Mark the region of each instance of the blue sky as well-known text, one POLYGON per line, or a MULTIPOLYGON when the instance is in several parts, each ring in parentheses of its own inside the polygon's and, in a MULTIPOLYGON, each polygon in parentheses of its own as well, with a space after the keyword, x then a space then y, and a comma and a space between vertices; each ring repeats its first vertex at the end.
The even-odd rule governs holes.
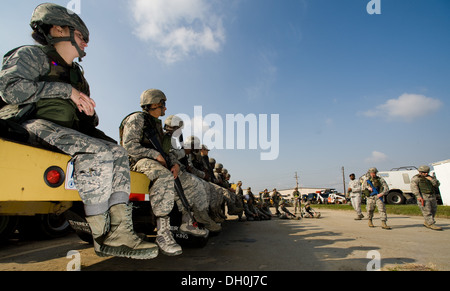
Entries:
MULTIPOLYGON (((145 89, 156 88, 163 90, 168 97, 168 114, 183 114, 194 117, 194 106, 202 106, 203 115, 215 114, 226 118, 227 114, 279 115, 279 157, 272 161, 260 161, 261 150, 212 150, 210 155, 226 166, 232 176, 232 181, 243 180, 244 187, 251 186, 254 192, 267 188, 289 189, 295 186, 295 171, 300 175, 300 185, 306 187, 330 187, 342 190, 342 167, 346 167, 346 179, 351 172, 361 175, 374 166, 382 170, 403 166, 417 166, 450 159, 449 147, 450 141, 449 126, 450 74, 450 2, 446 0, 381 0, 381 15, 368 15, 366 7, 370 0, 225 0, 129 0, 115 1, 95 0, 53 1, 64 6, 73 2, 92 33, 83 65, 101 121, 100 129, 117 139, 119 125, 124 116, 139 109, 139 96, 145 89)), ((18 46, 33 43, 30 36, 29 19, 39 1, 22 0, 20 5, 9 5, 0 10, 0 55, 18 46)))

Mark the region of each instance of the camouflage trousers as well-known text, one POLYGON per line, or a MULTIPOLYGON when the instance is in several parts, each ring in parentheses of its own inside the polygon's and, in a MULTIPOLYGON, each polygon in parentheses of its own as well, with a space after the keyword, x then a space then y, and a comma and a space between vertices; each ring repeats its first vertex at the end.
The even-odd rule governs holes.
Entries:
POLYGON ((223 217, 225 217, 225 216, 223 212, 222 207, 224 199, 223 193, 225 189, 213 183, 204 181, 206 182, 205 183, 207 191, 209 198, 209 212, 211 217, 217 221, 222 221, 223 217))
MULTIPOLYGON (((152 181, 152 185, 150 189, 150 201, 153 212, 157 217, 164 217, 169 215, 173 208, 175 203, 181 212, 184 208, 177 194, 175 188, 175 183, 173 174, 165 167, 155 160, 149 159, 140 159, 132 168, 133 171, 139 172, 144 174, 152 181)), ((180 171, 179 176, 186 198, 192 208, 201 211, 207 209, 208 205, 206 191, 200 179, 184 171, 180 171)))
POLYGON ((424 203, 424 207, 419 201, 417 203, 422 213, 424 218, 427 225, 431 225, 435 224, 435 217, 437 210, 437 201, 435 195, 425 194, 423 194, 424 203))
POLYGON ((74 130, 64 127, 58 125, 49 121, 40 120, 31 120, 21 124, 30 134, 30 143, 33 145, 39 145, 52 149, 56 148, 66 154, 71 156, 74 164, 74 179, 75 185, 85 206, 86 216, 92 216, 99 215, 105 212, 112 206, 117 204, 128 203, 130 192, 130 171, 127 152, 121 147, 113 143, 91 137, 74 130))
POLYGON ((155 160, 149 159, 140 159, 132 168, 133 171, 139 172, 145 174, 152 182, 150 190, 150 201, 153 212, 157 217, 164 217, 169 215, 174 206, 175 200, 177 197, 175 192, 174 179, 173 174, 165 167, 155 160))
POLYGON ((206 183, 201 179, 189 173, 190 172, 181 171, 179 175, 180 180, 182 185, 187 199, 189 203, 194 209, 196 211, 207 211, 209 206, 209 199, 206 188, 206 183))
POLYGON ((373 196, 371 197, 367 197, 367 203, 366 208, 367 206, 367 211, 368 219, 372 219, 374 215, 375 206, 376 208, 377 206, 381 221, 385 221, 386 223, 387 219, 386 208, 384 202, 380 200, 377 196, 373 196))

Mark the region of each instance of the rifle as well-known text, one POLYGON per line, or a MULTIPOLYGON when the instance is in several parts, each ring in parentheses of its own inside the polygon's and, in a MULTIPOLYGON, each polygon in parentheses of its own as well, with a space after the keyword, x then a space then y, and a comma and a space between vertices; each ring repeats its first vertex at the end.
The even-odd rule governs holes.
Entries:
MULTIPOLYGON (((148 139, 152 145, 155 150, 159 152, 165 161, 168 169, 172 169, 173 166, 169 158, 165 153, 160 143, 156 137, 156 132, 154 128, 155 127, 149 126, 147 131, 144 131, 144 134, 148 139)), ((192 209, 186 197, 180 180, 178 176, 174 182, 175 189, 184 207, 187 211, 194 224, 196 224, 196 221, 191 213, 192 209)))
MULTIPOLYGON (((380 194, 378 190, 374 186, 370 180, 369 178, 367 181, 372 188, 372 193, 370 195, 371 197, 376 195, 380 194)), ((384 203, 384 201, 382 197, 378 198, 384 203)))
POLYGON ((209 177, 210 182, 216 184, 216 179, 213 170, 210 165, 208 156, 202 156, 202 163, 203 167, 207 173, 209 177))

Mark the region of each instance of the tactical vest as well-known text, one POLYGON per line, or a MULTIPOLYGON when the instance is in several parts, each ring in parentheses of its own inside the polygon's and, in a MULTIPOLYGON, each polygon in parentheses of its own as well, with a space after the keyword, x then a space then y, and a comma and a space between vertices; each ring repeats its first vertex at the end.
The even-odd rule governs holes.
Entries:
POLYGON ((419 181, 418 186, 422 194, 434 194, 434 188, 431 182, 427 179, 425 177, 419 176, 419 181))
MULTIPOLYGON (((53 82, 60 82, 70 84, 74 88, 88 96, 90 95, 89 85, 84 77, 81 67, 76 62, 71 66, 68 65, 57 52, 55 48, 50 46, 39 47, 48 57, 50 68, 49 72, 45 75, 40 77, 38 81, 53 82)), ((81 114, 72 100, 68 99, 53 98, 51 99, 42 99, 37 102, 35 114, 34 118, 47 120, 66 127, 78 130, 80 130, 80 120, 81 114)))
POLYGON ((378 177, 372 178, 371 176, 370 180, 375 188, 376 188, 378 192, 381 192, 382 183, 381 183, 379 178, 378 177))
MULTIPOLYGON (((381 193, 382 188, 382 184, 379 177, 377 176, 374 178, 370 177, 369 179, 378 192, 379 193, 381 193)), ((364 195, 367 196, 371 196, 374 192, 372 193, 367 189, 366 188, 363 192, 364 195)))

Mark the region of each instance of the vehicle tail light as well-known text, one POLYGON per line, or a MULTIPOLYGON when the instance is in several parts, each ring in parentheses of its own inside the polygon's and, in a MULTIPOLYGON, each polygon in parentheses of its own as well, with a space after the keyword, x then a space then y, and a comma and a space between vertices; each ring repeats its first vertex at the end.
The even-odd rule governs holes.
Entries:
POLYGON ((44 175, 44 180, 47 185, 53 188, 57 188, 61 186, 64 182, 65 180, 65 176, 64 172, 61 168, 57 167, 51 167, 46 170, 46 171, 44 175))

